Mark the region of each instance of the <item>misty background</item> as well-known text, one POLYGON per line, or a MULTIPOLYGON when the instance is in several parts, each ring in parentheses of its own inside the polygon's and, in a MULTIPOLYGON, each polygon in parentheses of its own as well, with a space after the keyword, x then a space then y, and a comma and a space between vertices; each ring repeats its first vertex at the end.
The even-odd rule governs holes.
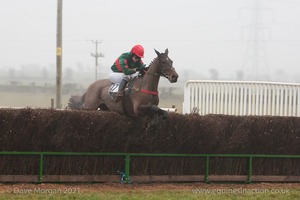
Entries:
MULTIPOLYGON (((171 84, 162 78, 160 84, 161 88, 175 88, 172 93, 183 94, 181 89, 186 81, 192 79, 202 80, 206 79, 219 80, 256 80, 265 81, 300 82, 299 54, 300 50, 300 0, 199 0, 175 1, 157 0, 147 1, 129 0, 125 1, 117 0, 63 0, 63 29, 62 62, 63 76, 62 83, 67 90, 66 95, 79 94, 95 80, 95 58, 91 55, 95 50, 97 42, 97 53, 101 53, 105 56, 97 58, 99 63, 97 79, 107 78, 110 67, 121 53, 130 51, 131 47, 136 44, 141 44, 145 49, 145 57, 143 61, 148 65, 156 56, 154 48, 161 52, 168 48, 170 57, 174 62, 174 66, 179 75, 179 83, 171 84)), ((38 91, 43 92, 43 88, 54 88, 56 80, 56 38, 57 0, 0 0, 0 90, 0 104, 14 105, 10 98, 18 99, 21 94, 28 93, 28 88, 34 88, 39 87, 38 91), (5 97, 4 93, 6 90, 17 93, 12 97, 5 97), (17 91, 16 87, 23 88, 17 91)), ((48 90, 49 96, 55 96, 55 91, 48 90)))

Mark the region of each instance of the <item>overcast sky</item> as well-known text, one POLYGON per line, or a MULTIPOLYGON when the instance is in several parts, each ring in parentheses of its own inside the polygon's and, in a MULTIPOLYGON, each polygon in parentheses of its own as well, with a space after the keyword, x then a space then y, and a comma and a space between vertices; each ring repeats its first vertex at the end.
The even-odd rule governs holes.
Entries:
MULTIPOLYGON (((95 60, 90 54, 95 51, 95 46, 90 40, 98 40, 103 42, 98 46, 100 52, 105 54, 104 58, 99 59, 103 71, 108 71, 113 62, 121 53, 129 51, 133 45, 140 44, 144 46, 145 50, 144 62, 148 65, 155 56, 154 48, 162 52, 168 47, 170 57, 174 62, 174 66, 178 71, 187 70, 193 73, 199 79, 203 78, 202 74, 208 76, 212 68, 218 71, 220 78, 229 79, 236 76, 237 70, 243 70, 246 75, 269 72, 276 81, 280 79, 300 82, 300 0, 180 0, 154 0, 150 1, 132 0, 63 0, 63 68, 69 67, 78 70, 79 63, 84 66, 84 70, 93 70, 95 60)), ((57 0, 0 0, 0 69, 7 69, 12 68, 19 69, 23 66, 36 65, 48 68, 56 66, 56 38, 57 0)))

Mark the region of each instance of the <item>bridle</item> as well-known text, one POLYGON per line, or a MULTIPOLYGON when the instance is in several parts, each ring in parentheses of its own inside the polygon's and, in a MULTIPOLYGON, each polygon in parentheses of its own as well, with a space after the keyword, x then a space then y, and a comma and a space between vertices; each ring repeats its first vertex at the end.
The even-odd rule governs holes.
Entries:
MULTIPOLYGON (((166 74, 164 69, 161 69, 161 75, 168 79, 170 79, 170 75, 168 75, 166 74)), ((172 66, 170 70, 173 71, 176 69, 173 67, 172 66)))
MULTIPOLYGON (((162 64, 161 63, 159 58, 158 57, 159 62, 159 66, 160 72, 159 73, 155 73, 147 72, 147 74, 157 76, 162 76, 168 79, 170 79, 170 76, 166 74, 166 72, 164 71, 168 70, 164 68, 166 67, 161 67, 162 64)), ((173 71, 176 69, 173 67, 172 66, 170 70, 173 71)))
MULTIPOLYGON (((160 66, 158 66, 160 70, 159 73, 154 72, 156 73, 154 73, 147 71, 146 74, 160 77, 161 76, 162 76, 170 80, 170 75, 167 75, 166 70, 168 70, 164 67, 163 67, 161 62, 159 58, 158 59, 158 63, 159 61, 158 65, 160 66)), ((158 91, 153 91, 141 89, 140 92, 143 93, 152 95, 156 96, 158 95, 158 91)), ((173 67, 172 66, 170 70, 173 71, 176 69, 173 67)))

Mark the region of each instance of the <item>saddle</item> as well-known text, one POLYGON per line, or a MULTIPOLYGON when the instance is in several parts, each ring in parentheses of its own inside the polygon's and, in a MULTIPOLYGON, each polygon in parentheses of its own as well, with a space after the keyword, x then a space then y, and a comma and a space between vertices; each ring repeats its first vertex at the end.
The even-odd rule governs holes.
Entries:
MULTIPOLYGON (((118 83, 112 83, 112 84, 109 89, 108 92, 112 100, 115 100, 113 101, 118 102, 117 95, 119 89, 119 85, 121 84, 118 83)), ((128 96, 131 92, 133 88, 133 86, 136 81, 138 77, 139 76, 136 76, 127 83, 125 88, 123 92, 123 96, 128 96)))

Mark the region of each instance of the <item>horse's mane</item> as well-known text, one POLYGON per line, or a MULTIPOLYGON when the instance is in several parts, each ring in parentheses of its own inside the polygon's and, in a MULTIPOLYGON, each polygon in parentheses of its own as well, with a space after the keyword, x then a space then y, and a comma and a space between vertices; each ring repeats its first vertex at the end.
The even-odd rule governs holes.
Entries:
MULTIPOLYGON (((145 66, 145 71, 148 71, 149 69, 157 59, 157 57, 155 57, 150 63, 146 68, 145 66)), ((147 72, 142 72, 142 70, 139 74, 139 77, 143 77, 146 73, 147 72)))
POLYGON ((157 58, 156 56, 150 63, 148 66, 148 69, 150 67, 157 58))

